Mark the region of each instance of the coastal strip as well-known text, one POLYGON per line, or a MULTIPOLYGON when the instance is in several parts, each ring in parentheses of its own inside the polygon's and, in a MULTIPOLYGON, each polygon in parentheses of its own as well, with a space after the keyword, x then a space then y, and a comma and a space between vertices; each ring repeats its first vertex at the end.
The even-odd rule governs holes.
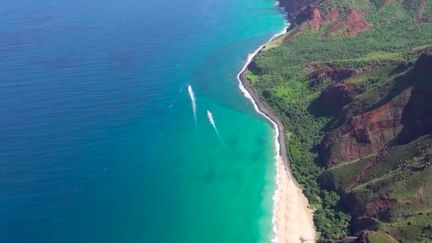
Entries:
POLYGON ((291 174, 289 167, 289 161, 285 145, 284 136, 284 126, 278 117, 272 113, 270 108, 266 103, 262 102, 259 96, 247 79, 245 74, 249 66, 257 54, 270 43, 287 32, 287 26, 283 31, 275 35, 268 41, 262 45, 249 55, 245 64, 237 76, 239 87, 245 97, 251 101, 256 111, 272 124, 275 132, 275 151, 276 173, 276 189, 273 198, 273 215, 272 220, 274 237, 272 242, 276 242, 283 243, 287 242, 291 243, 298 242, 315 242, 316 237, 315 232, 315 227, 313 221, 313 210, 308 207, 308 201, 302 192, 300 187, 291 174))

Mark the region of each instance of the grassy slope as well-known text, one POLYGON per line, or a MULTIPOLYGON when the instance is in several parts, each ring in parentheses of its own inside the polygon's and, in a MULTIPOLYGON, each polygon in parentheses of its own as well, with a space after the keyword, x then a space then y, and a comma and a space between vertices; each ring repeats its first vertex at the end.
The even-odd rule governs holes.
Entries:
MULTIPOLYGON (((318 115, 311 105, 331 81, 327 80, 318 85, 310 86, 308 78, 312 65, 316 67, 328 65, 351 68, 374 67, 370 70, 358 74, 347 81, 363 89, 360 99, 371 104, 378 102, 380 91, 396 74, 392 71, 396 63, 406 60, 414 60, 421 51, 430 48, 432 41, 432 25, 427 23, 416 24, 414 20, 416 6, 419 0, 389 1, 385 6, 381 0, 329 0, 321 3, 324 17, 331 7, 339 7, 342 13, 340 19, 346 15, 348 9, 353 7, 361 10, 370 26, 369 30, 354 37, 346 37, 337 32, 329 33, 330 25, 324 24, 318 32, 314 31, 306 24, 300 34, 287 43, 267 49, 259 54, 248 76, 265 101, 271 105, 275 113, 280 115, 287 129, 286 139, 290 158, 292 171, 298 182, 304 186, 305 194, 316 209, 315 220, 322 239, 339 239, 348 234, 350 217, 340 204, 339 194, 322 189, 318 183, 318 177, 331 177, 335 183, 334 187, 344 196, 347 191, 348 182, 362 165, 367 162, 367 158, 334 168, 326 172, 320 164, 321 160, 317 153, 317 147, 325 134, 325 128, 333 118, 318 115)), ((422 220, 422 215, 411 215, 413 222, 424 222, 414 230, 408 230, 414 227, 415 223, 404 225, 402 221, 395 224, 390 221, 381 223, 378 230, 384 232, 398 231, 403 239, 412 240, 419 239, 411 237, 425 237, 423 231, 424 226, 431 222, 422 220)), ((380 188, 383 174, 395 169, 390 158, 388 163, 384 163, 382 168, 376 168, 377 172, 369 175, 365 182, 380 188)), ((366 184, 354 189, 353 195, 371 197, 366 184)), ((409 152, 403 155, 397 154, 399 150, 395 149, 394 156, 410 160, 412 156, 409 152)), ((432 8, 428 2, 424 12, 431 11, 432 8)), ((402 181, 400 186, 407 186, 411 181, 402 181)), ((403 192, 396 192, 402 197, 403 192)))

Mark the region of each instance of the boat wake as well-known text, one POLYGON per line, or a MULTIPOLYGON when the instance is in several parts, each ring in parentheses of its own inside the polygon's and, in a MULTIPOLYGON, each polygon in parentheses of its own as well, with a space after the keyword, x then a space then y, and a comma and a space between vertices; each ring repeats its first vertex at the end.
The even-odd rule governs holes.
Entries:
POLYGON ((188 92, 191 100, 192 108, 195 124, 196 126, 197 122, 197 116, 196 111, 197 113, 196 102, 196 98, 193 90, 191 85, 188 85, 188 92))
POLYGON ((207 110, 207 114, 209 121, 213 128, 218 138, 221 142, 224 146, 225 145, 224 141, 222 139, 222 137, 221 137, 214 120, 213 115, 209 110, 207 110))

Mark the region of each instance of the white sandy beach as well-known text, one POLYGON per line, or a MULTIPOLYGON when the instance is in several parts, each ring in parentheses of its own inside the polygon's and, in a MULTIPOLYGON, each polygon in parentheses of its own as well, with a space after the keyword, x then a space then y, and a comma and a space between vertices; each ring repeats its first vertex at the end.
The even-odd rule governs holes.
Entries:
POLYGON ((287 169, 281 157, 279 155, 276 162, 276 180, 277 186, 274 198, 274 214, 273 218, 275 238, 274 242, 283 243, 308 242, 315 242, 315 229, 313 221, 313 211, 308 208, 308 202, 301 189, 299 189, 287 172, 287 169))

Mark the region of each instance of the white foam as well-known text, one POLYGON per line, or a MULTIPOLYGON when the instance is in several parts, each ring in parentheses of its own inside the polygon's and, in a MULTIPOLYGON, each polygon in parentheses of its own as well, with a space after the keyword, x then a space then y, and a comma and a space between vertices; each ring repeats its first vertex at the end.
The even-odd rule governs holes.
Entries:
POLYGON ((207 115, 210 123, 213 127, 216 131, 217 130, 214 120, 212 113, 208 110, 207 111, 207 115))
POLYGON ((195 124, 196 124, 197 120, 196 109, 197 111, 196 104, 196 98, 191 85, 188 85, 188 92, 191 100, 192 108, 195 124))
POLYGON ((220 135, 220 134, 217 128, 216 124, 214 120, 213 115, 208 109, 207 112, 208 119, 214 130, 216 134, 222 145, 226 146, 226 145, 221 136, 220 135))
POLYGON ((219 132, 216 126, 216 124, 213 117, 212 113, 208 110, 207 111, 207 115, 210 123, 214 129, 216 133, 219 138, 220 139, 221 139, 220 136, 219 132))

